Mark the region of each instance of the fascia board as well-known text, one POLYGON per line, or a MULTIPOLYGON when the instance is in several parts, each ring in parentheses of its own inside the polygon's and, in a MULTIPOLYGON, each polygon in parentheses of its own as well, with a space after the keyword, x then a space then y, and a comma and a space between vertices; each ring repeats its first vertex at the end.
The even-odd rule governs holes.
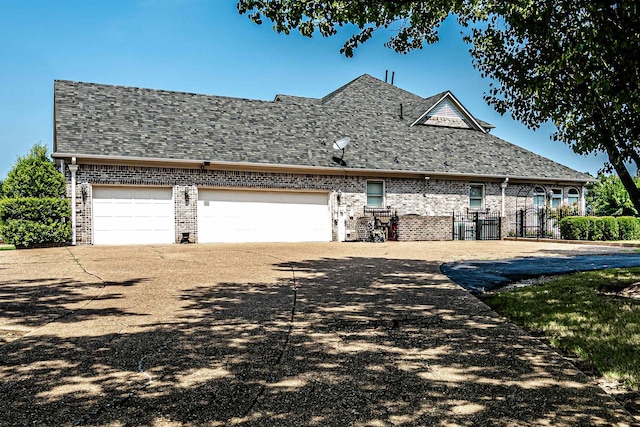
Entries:
POLYGON ((208 170, 227 170, 295 173, 306 173, 328 175, 388 177, 399 177, 422 178, 427 176, 431 178, 443 179, 503 181, 508 177, 510 183, 551 183, 584 184, 597 181, 593 179, 569 179, 565 177, 537 177, 494 174, 454 173, 423 170, 363 169, 356 168, 289 165, 262 163, 214 161, 191 159, 193 160, 116 156, 90 155, 67 153, 53 153, 52 158, 67 159, 75 158, 78 164, 108 164, 131 165, 142 165, 150 167, 180 167, 197 169, 203 167, 208 170), (205 162, 210 163, 204 167, 205 162))

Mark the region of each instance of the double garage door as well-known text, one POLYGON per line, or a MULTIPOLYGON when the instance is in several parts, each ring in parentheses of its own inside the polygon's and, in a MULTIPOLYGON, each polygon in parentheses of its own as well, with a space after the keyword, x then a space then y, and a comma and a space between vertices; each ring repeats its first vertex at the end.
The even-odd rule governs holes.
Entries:
POLYGON ((263 191, 199 190, 198 205, 198 241, 202 243, 207 242, 286 242, 331 241, 331 224, 327 193, 271 192, 263 191))
MULTIPOLYGON (((197 210, 198 241, 202 243, 209 242, 284 242, 331 241, 331 224, 327 193, 208 190, 200 189, 197 210)), ((173 193, 172 188, 142 187, 104 187, 94 186, 93 191, 93 244, 135 244, 174 243, 176 234, 180 234, 182 230, 175 230, 173 193)))

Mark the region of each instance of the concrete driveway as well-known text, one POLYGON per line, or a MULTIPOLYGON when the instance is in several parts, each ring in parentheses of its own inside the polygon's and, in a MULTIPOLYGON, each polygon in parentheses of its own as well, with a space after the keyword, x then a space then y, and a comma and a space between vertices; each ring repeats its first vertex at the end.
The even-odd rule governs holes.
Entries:
POLYGON ((527 242, 390 242, 382 244, 337 244, 187 245, 124 247, 82 247, 0 252, 0 332, 6 343, 0 346, 0 424, 13 426, 88 425, 129 426, 346 426, 422 426, 631 425, 635 421, 597 386, 548 347, 507 322, 440 273, 439 265, 446 261, 611 252, 620 249, 527 242))

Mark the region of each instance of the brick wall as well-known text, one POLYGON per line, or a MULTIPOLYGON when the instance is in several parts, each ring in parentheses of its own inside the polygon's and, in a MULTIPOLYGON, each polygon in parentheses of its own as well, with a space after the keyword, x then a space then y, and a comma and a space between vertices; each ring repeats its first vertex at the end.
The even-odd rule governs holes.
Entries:
POLYGON ((398 241, 427 241, 452 240, 452 215, 444 216, 427 216, 408 215, 399 217, 398 230, 398 241))
MULTIPOLYGON (((336 175, 325 175, 212 170, 113 165, 82 165, 78 168, 76 193, 77 231, 76 235, 78 244, 90 244, 92 240, 92 185, 173 186, 175 229, 175 242, 179 243, 183 232, 190 232, 190 242, 197 242, 197 210, 198 188, 279 189, 326 191, 331 194, 330 203, 333 239, 337 239, 337 190, 341 192, 340 204, 355 222, 347 223, 347 229, 352 230, 348 240, 359 240, 357 218, 362 216, 366 200, 367 177, 336 175), (87 196, 83 203, 81 195, 81 183, 86 183, 87 196)), ((469 205, 469 187, 471 183, 483 183, 485 190, 485 207, 493 211, 501 209, 502 203, 500 182, 464 181, 415 178, 384 178, 385 194, 385 204, 401 217, 399 228, 399 238, 403 240, 447 240, 451 238, 451 215, 453 211, 465 211, 469 205)), ((531 196, 533 185, 523 184, 510 184, 506 189, 506 207, 508 212, 525 203, 532 203, 531 196)), ((70 173, 66 168, 67 186, 67 196, 71 196, 70 173)), ((566 195, 570 187, 562 187, 566 195)))
POLYGON ((197 230, 197 215, 198 187, 186 185, 175 185, 173 191, 174 204, 175 238, 176 243, 182 242, 182 233, 189 233, 189 243, 194 243, 198 241, 197 230))

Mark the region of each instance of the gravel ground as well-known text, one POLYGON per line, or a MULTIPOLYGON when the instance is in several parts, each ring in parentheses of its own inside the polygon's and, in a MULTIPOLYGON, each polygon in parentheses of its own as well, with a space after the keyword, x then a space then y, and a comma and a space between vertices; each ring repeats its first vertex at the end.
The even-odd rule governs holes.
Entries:
POLYGON ((612 252, 623 249, 528 242, 391 242, 380 244, 357 243, 134 246, 130 247, 82 247, 0 252, 0 330, 5 343, 0 346, 0 425, 23 426, 77 425, 135 426, 303 426, 484 425, 507 426, 633 425, 633 418, 589 379, 547 346, 508 323, 439 272, 441 263, 467 259, 491 259, 612 252))

